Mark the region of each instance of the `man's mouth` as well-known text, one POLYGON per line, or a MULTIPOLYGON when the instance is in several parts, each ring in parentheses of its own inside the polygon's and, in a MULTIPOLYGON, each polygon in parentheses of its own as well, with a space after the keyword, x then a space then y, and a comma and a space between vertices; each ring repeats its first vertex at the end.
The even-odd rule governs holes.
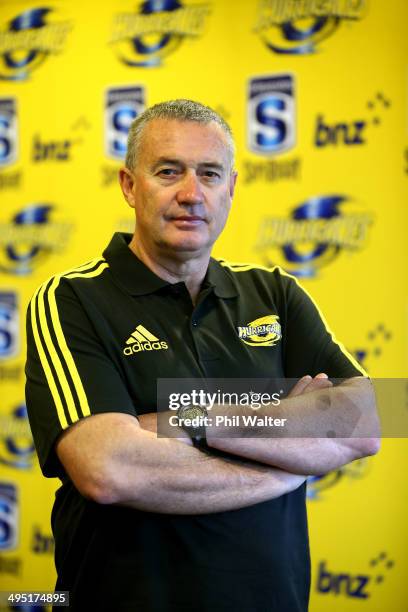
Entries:
POLYGON ((201 224, 206 223, 206 219, 204 217, 196 215, 184 215, 180 216, 171 218, 171 221, 179 227, 190 227, 197 226, 201 224))

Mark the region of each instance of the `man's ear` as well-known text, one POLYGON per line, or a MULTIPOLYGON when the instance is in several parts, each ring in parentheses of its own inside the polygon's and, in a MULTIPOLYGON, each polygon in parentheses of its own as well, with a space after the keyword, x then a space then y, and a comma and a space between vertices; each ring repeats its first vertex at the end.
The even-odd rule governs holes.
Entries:
POLYGON ((233 198, 235 190, 236 183, 238 175, 239 174, 235 171, 234 170, 231 174, 230 179, 230 183, 229 188, 231 200, 233 198))
POLYGON ((125 199, 130 207, 134 208, 135 204, 134 203, 134 194, 133 189, 135 181, 133 173, 126 167, 122 167, 119 171, 119 182, 125 199))

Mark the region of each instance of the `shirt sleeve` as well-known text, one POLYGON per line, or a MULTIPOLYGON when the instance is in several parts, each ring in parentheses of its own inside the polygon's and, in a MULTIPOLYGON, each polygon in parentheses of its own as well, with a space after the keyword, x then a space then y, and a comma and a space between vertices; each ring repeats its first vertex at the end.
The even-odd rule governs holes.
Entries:
POLYGON ((67 281, 55 277, 38 289, 29 304, 27 317, 26 403, 33 436, 41 468, 45 476, 52 477, 64 475, 64 471, 55 452, 55 443, 60 433, 81 419, 96 414, 111 412, 120 412, 136 416, 136 410, 119 371, 105 350, 81 304, 67 281))
POLYGON ((314 376, 320 372, 325 372, 330 378, 350 378, 356 376, 366 376, 366 372, 361 367, 336 338, 329 328, 322 314, 310 296, 297 282, 294 278, 286 277, 286 310, 285 356, 284 356, 286 376, 290 378, 298 378, 307 374, 314 376))

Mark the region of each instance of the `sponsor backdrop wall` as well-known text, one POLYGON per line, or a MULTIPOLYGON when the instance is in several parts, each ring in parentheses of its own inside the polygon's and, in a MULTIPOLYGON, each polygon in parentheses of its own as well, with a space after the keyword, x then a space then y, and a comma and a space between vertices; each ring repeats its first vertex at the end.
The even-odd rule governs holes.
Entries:
MULTIPOLYGON (((405 0, 234 0, 175 0, 37 1, 1 0, 0 13, 0 590, 52 590, 54 585, 53 546, 49 516, 57 482, 45 480, 40 474, 28 425, 24 401, 25 311, 34 289, 49 276, 99 255, 115 230, 133 230, 133 218, 118 189, 117 173, 124 155, 129 124, 148 105, 174 97, 194 98, 215 107, 231 124, 237 138, 239 183, 230 222, 214 254, 237 261, 281 266, 298 277, 319 304, 334 331, 373 377, 406 377, 407 281, 404 274, 408 159, 407 114, 407 8, 405 0)), ((309 508, 313 571, 311 611, 408 610, 406 524, 403 501, 406 496, 407 442, 402 439, 388 439, 379 455, 309 482, 309 508)))

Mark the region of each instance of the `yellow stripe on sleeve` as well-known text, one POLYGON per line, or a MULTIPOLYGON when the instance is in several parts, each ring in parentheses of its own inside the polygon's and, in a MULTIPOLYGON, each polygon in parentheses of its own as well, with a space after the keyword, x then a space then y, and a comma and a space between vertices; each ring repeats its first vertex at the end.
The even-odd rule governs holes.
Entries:
MULTIPOLYGON (((45 308, 44 295, 46 286, 44 284, 38 295, 38 303, 40 326, 45 342, 47 349, 56 372, 57 378, 59 381, 66 401, 69 414, 71 421, 74 422, 78 420, 77 412, 73 396, 61 362, 52 340, 47 322, 45 308)), ((49 290, 50 292, 55 282, 55 277, 49 290)))
POLYGON ((78 397, 82 416, 90 416, 90 411, 84 388, 72 355, 67 345, 60 321, 55 295, 56 290, 62 277, 75 278, 89 278, 98 276, 109 266, 107 262, 98 258, 87 263, 77 268, 69 270, 54 277, 47 291, 48 280, 41 286, 32 299, 31 308, 34 335, 41 362, 55 403, 59 420, 63 429, 67 428, 68 424, 59 392, 38 331, 38 325, 43 335, 46 346, 55 369, 58 380, 61 386, 63 396, 67 405, 69 416, 73 423, 79 420, 78 412, 73 394, 61 360, 54 341, 51 335, 46 316, 46 308, 45 296, 48 296, 51 324, 57 340, 57 345, 61 352, 74 387, 78 397), (35 297, 38 301, 39 321, 37 321, 34 304, 35 297), (86 270, 95 266, 99 261, 100 265, 94 270, 86 273, 86 270))
MULTIPOLYGON (((91 413, 85 391, 72 355, 67 345, 60 321, 58 310, 55 297, 55 293, 61 277, 58 277, 57 283, 55 280, 50 288, 48 297, 49 301, 51 318, 59 347, 65 360, 69 372, 79 399, 81 411, 83 416, 89 416, 91 413)), ((67 278, 92 278, 100 275, 102 271, 108 267, 108 263, 104 262, 96 269, 90 272, 72 273, 66 275, 67 278)), ((77 412, 75 421, 79 418, 77 412)))
POLYGON ((35 310, 35 302, 36 304, 38 294, 41 289, 41 287, 33 297, 32 297, 30 305, 31 317, 31 323, 36 346, 40 359, 41 364, 47 380, 55 405, 60 423, 62 428, 66 429, 68 426, 60 396, 45 352, 41 340, 38 329, 37 318, 35 310))

